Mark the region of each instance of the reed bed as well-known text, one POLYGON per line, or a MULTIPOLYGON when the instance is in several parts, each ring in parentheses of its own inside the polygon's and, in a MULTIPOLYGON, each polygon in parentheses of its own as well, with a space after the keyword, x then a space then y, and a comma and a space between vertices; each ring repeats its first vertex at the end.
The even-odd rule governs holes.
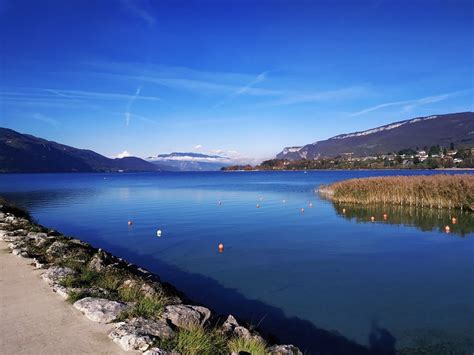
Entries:
POLYGON ((441 174, 426 176, 406 176, 376 177, 357 179, 352 179, 332 184, 320 186, 319 193, 323 196, 340 203, 349 203, 372 204, 376 203, 415 206, 431 208, 448 208, 474 211, 474 175, 467 174, 459 175, 451 175, 441 174))

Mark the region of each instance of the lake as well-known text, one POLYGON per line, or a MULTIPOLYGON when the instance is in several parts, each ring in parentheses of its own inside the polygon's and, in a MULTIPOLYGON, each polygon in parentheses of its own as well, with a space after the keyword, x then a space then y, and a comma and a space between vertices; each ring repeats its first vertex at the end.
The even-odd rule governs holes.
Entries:
POLYGON ((461 353, 474 349, 474 216, 468 213, 413 207, 336 205, 319 197, 313 190, 319 185, 354 177, 390 175, 429 174, 434 172, 406 171, 313 171, 309 172, 241 172, 110 174, 0 174, 0 194, 28 209, 39 223, 102 248, 152 271, 184 292, 192 299, 225 314, 231 313, 247 320, 286 343, 294 343, 309 353, 368 353, 368 348, 380 353, 405 348, 422 348, 432 353, 448 349, 461 353), (443 228, 454 214, 459 220, 448 235, 443 228), (218 253, 218 243, 224 243, 224 252, 218 253), (155 235, 158 229, 162 231, 161 239, 155 235), (383 213, 388 213, 387 222, 382 219, 383 213), (372 215, 376 216, 376 222, 369 222, 372 215))

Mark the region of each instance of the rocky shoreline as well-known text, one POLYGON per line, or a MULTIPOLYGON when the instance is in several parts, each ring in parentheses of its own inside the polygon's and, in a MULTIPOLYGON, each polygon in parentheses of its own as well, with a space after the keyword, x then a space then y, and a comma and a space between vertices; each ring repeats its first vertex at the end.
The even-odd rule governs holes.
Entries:
POLYGON ((194 304, 171 285, 161 282, 156 275, 79 240, 67 237, 54 230, 46 228, 33 222, 27 213, 2 201, 0 207, 0 240, 6 242, 13 255, 31 259, 31 265, 37 269, 44 269, 41 278, 59 295, 84 314, 90 321, 104 323, 115 323, 108 337, 125 351, 140 351, 148 355, 207 354, 247 354, 302 355, 301 351, 293 345, 271 345, 255 330, 241 322, 231 315, 224 316, 216 314, 204 306, 194 304))

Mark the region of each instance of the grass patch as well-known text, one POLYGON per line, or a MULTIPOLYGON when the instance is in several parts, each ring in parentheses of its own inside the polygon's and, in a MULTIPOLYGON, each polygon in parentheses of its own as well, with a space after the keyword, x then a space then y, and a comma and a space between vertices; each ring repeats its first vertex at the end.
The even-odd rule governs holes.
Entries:
POLYGON ((166 339, 156 338, 150 347, 151 348, 156 347, 162 350, 170 352, 176 351, 177 341, 176 337, 171 337, 173 338, 166 339))
POLYGON ((143 294, 138 286, 133 286, 131 287, 123 287, 118 290, 119 297, 125 302, 134 302, 143 298, 143 294))
POLYGON ((215 330, 209 330, 199 326, 195 326, 188 329, 181 329, 176 338, 176 343, 175 350, 176 350, 183 354, 194 355, 204 355, 223 354, 227 353, 226 339, 223 334, 215 330))
POLYGON ((68 275, 61 280, 60 283, 63 286, 69 288, 76 288, 91 287, 96 283, 100 276, 98 272, 94 270, 87 268, 83 268, 81 272, 77 274, 72 275, 68 275))
POLYGON ((238 353, 241 351, 249 353, 253 355, 266 355, 266 343, 260 339, 254 338, 250 338, 236 337, 229 340, 227 345, 230 352, 234 352, 238 353))
MULTIPOLYGON (((119 321, 136 317, 152 318, 158 318, 163 312, 166 305, 170 303, 166 296, 158 294, 153 296, 140 296, 134 305, 122 312, 118 318, 119 321)), ((134 299, 132 298, 128 298, 124 299, 120 298, 124 301, 134 299)))
POLYGON ((364 204, 381 203, 401 205, 408 205, 439 208, 457 208, 474 211, 474 175, 453 175, 439 174, 441 175, 421 176, 403 176, 377 177, 358 179, 352 179, 332 184, 328 186, 321 186, 319 190, 322 195, 326 195, 335 202, 346 203, 359 203, 364 204))

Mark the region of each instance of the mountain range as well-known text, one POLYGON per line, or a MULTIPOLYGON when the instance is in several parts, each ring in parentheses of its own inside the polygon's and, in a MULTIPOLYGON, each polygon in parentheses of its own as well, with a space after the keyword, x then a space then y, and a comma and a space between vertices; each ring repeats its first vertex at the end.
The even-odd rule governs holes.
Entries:
POLYGON ((210 155, 198 153, 186 153, 174 152, 169 154, 160 154, 154 157, 148 157, 147 160, 152 163, 166 166, 169 170, 184 171, 215 171, 220 170, 223 166, 228 166, 232 164, 231 159, 217 155, 210 155))
POLYGON ((22 134, 10 129, 4 128, 0 128, 0 172, 8 172, 12 173, 17 172, 29 172, 33 173, 42 172, 130 172, 159 171, 165 168, 136 157, 128 157, 112 159, 101 155, 91 150, 79 149, 43 139, 27 134, 22 134))
POLYGON ((331 138, 302 146, 285 147, 276 157, 280 159, 296 160, 307 159, 329 158, 349 154, 355 157, 370 156, 395 152, 408 148, 416 149, 436 145, 447 147, 452 143, 457 147, 474 147, 474 112, 469 112, 427 116, 396 122, 368 130, 338 135, 331 138))
MULTIPOLYGON (((79 149, 5 128, 0 128, 0 172, 142 172, 165 171, 203 171, 218 170, 223 167, 232 165, 233 161, 229 158, 222 156, 197 153, 181 153, 177 152, 152 156, 144 160, 137 157, 109 158, 90 150, 79 149)), ((414 118, 363 131, 344 134, 303 146, 287 147, 277 155, 277 159, 299 160, 332 157, 348 154, 355 156, 372 156, 394 152, 409 148, 416 149, 437 145, 448 147, 453 144, 457 147, 474 147, 474 112, 463 112, 414 118)))

